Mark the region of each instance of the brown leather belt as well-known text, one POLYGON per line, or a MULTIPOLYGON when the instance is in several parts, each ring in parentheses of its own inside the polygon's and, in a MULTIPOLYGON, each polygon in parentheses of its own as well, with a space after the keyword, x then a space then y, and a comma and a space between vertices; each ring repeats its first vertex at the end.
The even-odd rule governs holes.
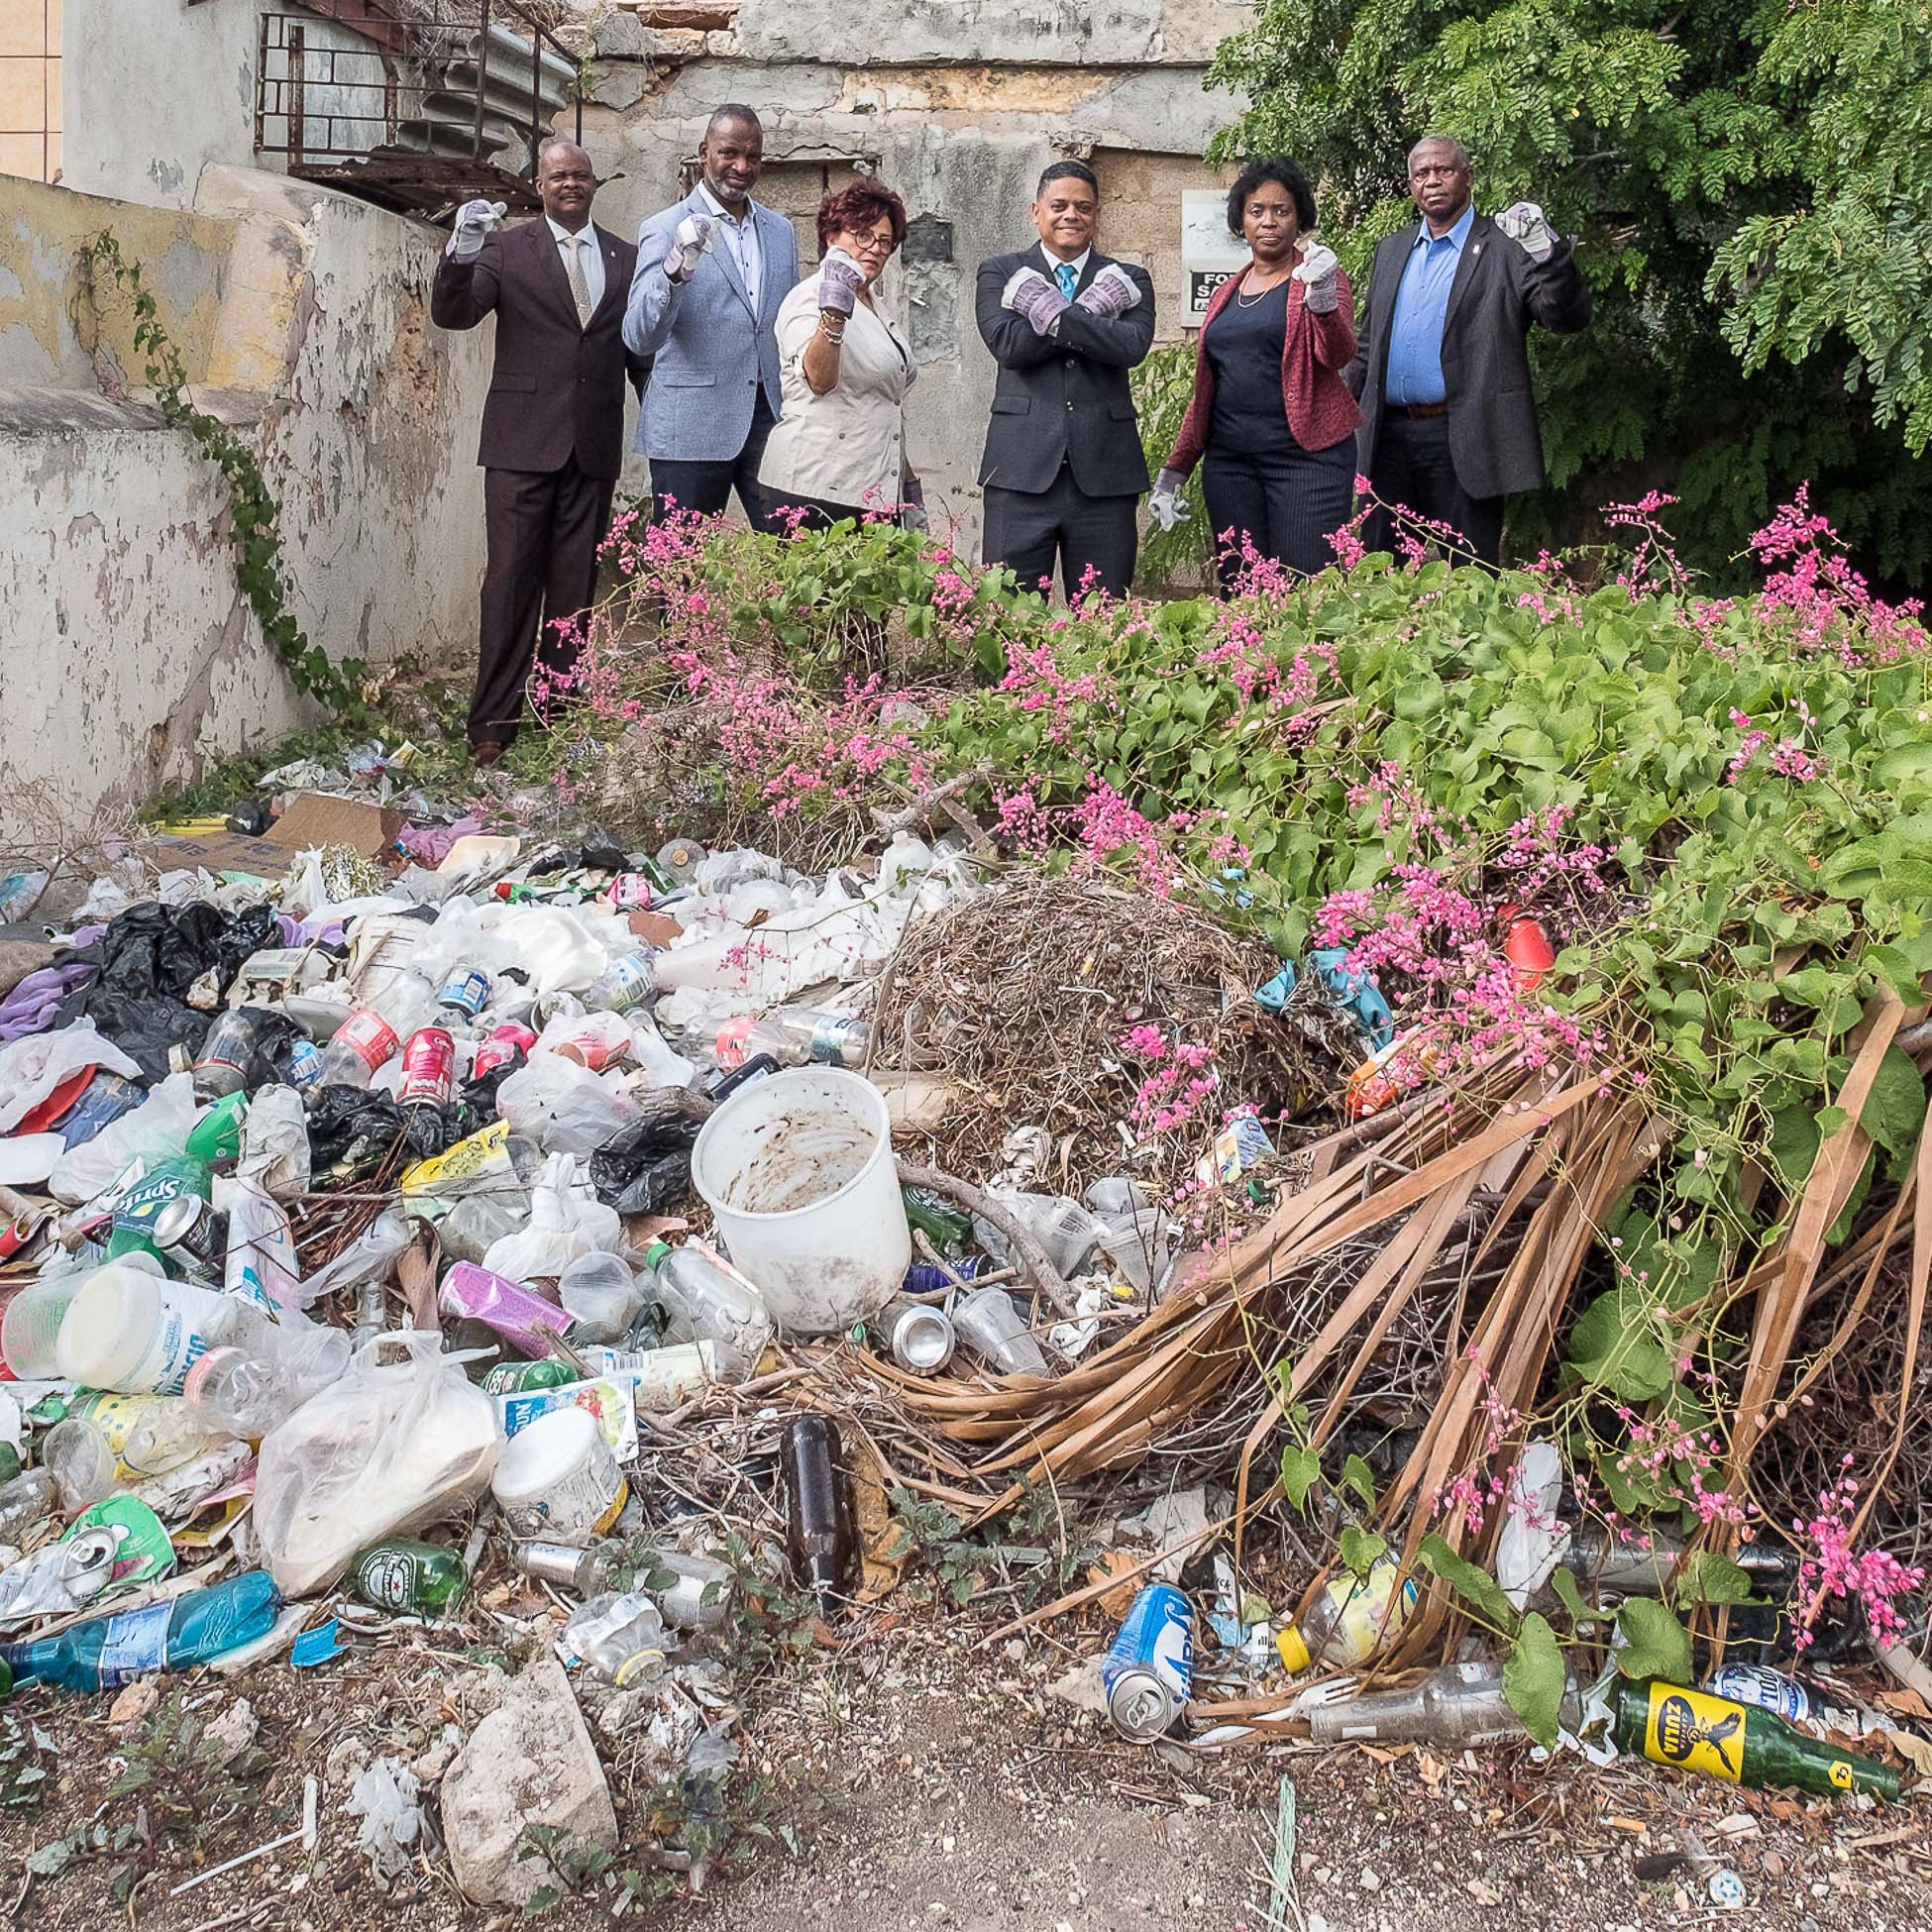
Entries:
POLYGON ((1437 403, 1405 404, 1389 404, 1390 411, 1395 414, 1412 418, 1430 418, 1446 416, 1449 409, 1446 401, 1437 403))

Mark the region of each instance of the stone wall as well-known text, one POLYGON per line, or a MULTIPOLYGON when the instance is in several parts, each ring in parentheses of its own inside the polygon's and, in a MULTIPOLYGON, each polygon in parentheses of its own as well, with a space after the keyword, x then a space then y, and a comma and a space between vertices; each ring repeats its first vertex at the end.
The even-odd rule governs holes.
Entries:
POLYGON ((313 718, 266 648, 239 590, 219 475, 182 432, 166 427, 149 400, 124 299, 83 287, 83 243, 105 227, 142 266, 203 408, 251 431, 282 507, 281 532, 297 619, 331 655, 382 660, 409 651, 455 663, 474 650, 476 589, 483 565, 482 488, 473 458, 488 367, 489 329, 453 337, 427 325, 426 294, 440 237, 427 228, 328 191, 256 170, 204 167, 193 211, 143 208, 21 180, 0 180, 0 839, 27 787, 57 798, 62 816, 78 821, 104 801, 129 801, 313 718))
POLYGON ((767 165, 759 195, 799 225, 802 260, 816 259, 810 216, 823 192, 861 170, 874 173, 905 197, 914 236, 886 278, 885 293, 913 344, 921 369, 910 404, 909 453, 938 507, 976 544, 980 509, 974 481, 995 372, 972 319, 977 264, 1033 239, 1027 212, 1040 168, 1059 158, 1089 159, 1103 182, 1102 248, 1149 268, 1159 303, 1158 343, 1181 340, 1180 189, 1227 182, 1200 160, 1209 138, 1238 110, 1237 97, 1205 89, 1206 66, 1220 41, 1248 22, 1252 9, 1216 0, 904 0, 885 9, 807 0, 662 0, 657 5, 617 6, 599 17, 586 139, 603 176, 597 218, 627 233, 680 194, 708 112, 722 100, 748 101, 764 119, 767 165))

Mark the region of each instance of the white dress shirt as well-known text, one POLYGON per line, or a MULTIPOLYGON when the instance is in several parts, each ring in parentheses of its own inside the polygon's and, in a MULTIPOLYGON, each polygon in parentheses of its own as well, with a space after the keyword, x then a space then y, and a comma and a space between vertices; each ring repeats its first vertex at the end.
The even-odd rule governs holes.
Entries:
POLYGON ((605 267, 593 225, 588 222, 575 236, 550 217, 545 218, 558 245, 560 260, 565 266, 568 280, 570 259, 573 247, 580 243, 584 244, 577 251, 589 293, 591 313, 595 313, 605 290, 605 267))
MULTIPOLYGON (((1054 279, 1057 288, 1057 270, 1061 259, 1052 254, 1042 242, 1039 246, 1039 252, 1045 262, 1048 277, 1054 279)), ((1092 252, 1091 246, 1066 265, 1073 268, 1076 282, 1084 272, 1092 252)))
POLYGON ((759 314, 762 258, 753 205, 748 198, 743 220, 733 217, 701 179, 699 191, 704 204, 732 257, 741 278, 754 315, 759 314))

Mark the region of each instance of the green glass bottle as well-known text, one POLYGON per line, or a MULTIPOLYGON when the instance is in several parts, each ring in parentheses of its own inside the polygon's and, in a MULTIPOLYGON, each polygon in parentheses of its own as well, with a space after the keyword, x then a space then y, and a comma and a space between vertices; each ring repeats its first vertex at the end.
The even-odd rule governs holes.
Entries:
POLYGON ((364 1549, 351 1562, 351 1588, 354 1595, 367 1604, 399 1615, 438 1617, 450 1613, 461 1599, 470 1578, 460 1556, 449 1549, 411 1540, 391 1539, 364 1549))
POLYGON ((1900 1798, 1900 1774, 1873 1760, 1848 1753, 1808 1736, 1770 1711, 1681 1686, 1653 1680, 1618 1684, 1613 1738, 1620 1751, 1754 1788, 1788 1786, 1827 1796, 1866 1789, 1894 1802, 1900 1798))
POLYGON ((491 1395, 519 1393, 564 1386, 581 1378, 578 1371, 568 1363, 554 1356, 541 1359, 501 1363, 488 1370, 482 1383, 483 1392, 491 1395))

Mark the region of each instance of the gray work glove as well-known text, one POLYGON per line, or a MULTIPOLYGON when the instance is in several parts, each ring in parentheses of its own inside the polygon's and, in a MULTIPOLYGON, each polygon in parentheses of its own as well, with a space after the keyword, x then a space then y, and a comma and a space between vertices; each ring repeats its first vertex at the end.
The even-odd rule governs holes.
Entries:
POLYGON ((1149 498, 1149 511, 1163 531, 1172 531, 1179 523, 1190 519, 1191 507, 1180 500, 1180 491, 1185 481, 1181 472, 1168 468, 1161 468, 1149 498))
POLYGON ((473 198, 459 210, 455 227, 445 253, 458 262, 473 262, 480 254, 486 236, 501 223, 507 211, 505 203, 473 198))
POLYGON ((821 312, 829 311, 849 318, 853 313, 858 291, 865 283, 865 273, 861 265, 845 251, 835 247, 827 250, 821 262, 816 293, 817 306, 821 312))
POLYGON ((1073 305, 1103 317, 1116 316, 1133 307, 1140 299, 1141 289, 1119 264, 1110 264, 1099 271, 1093 282, 1076 296, 1073 305))
POLYGON ((1020 269, 1011 277, 1003 292, 1002 305, 1019 314, 1031 325, 1038 335, 1047 335, 1070 304, 1053 281, 1036 268, 1028 267, 1020 269))
POLYGON ((925 507, 921 480, 916 476, 907 476, 903 483, 899 521, 905 530, 922 533, 929 529, 929 518, 925 507))
POLYGON ((677 229, 672 246, 664 258, 664 271, 669 279, 680 282, 688 281, 695 271, 698 259, 712 246, 714 225, 709 216, 694 215, 686 218, 677 229))
POLYGON ((1495 218, 1497 228, 1510 239, 1516 242, 1534 262, 1546 262, 1554 250, 1557 238, 1547 222, 1544 212, 1537 203, 1520 200, 1495 218))
POLYGON ((1293 278, 1303 283, 1305 307, 1313 314, 1331 314, 1338 308, 1339 294, 1337 284, 1338 259, 1334 252, 1321 244, 1310 243, 1306 248, 1302 260, 1293 271, 1293 278))

